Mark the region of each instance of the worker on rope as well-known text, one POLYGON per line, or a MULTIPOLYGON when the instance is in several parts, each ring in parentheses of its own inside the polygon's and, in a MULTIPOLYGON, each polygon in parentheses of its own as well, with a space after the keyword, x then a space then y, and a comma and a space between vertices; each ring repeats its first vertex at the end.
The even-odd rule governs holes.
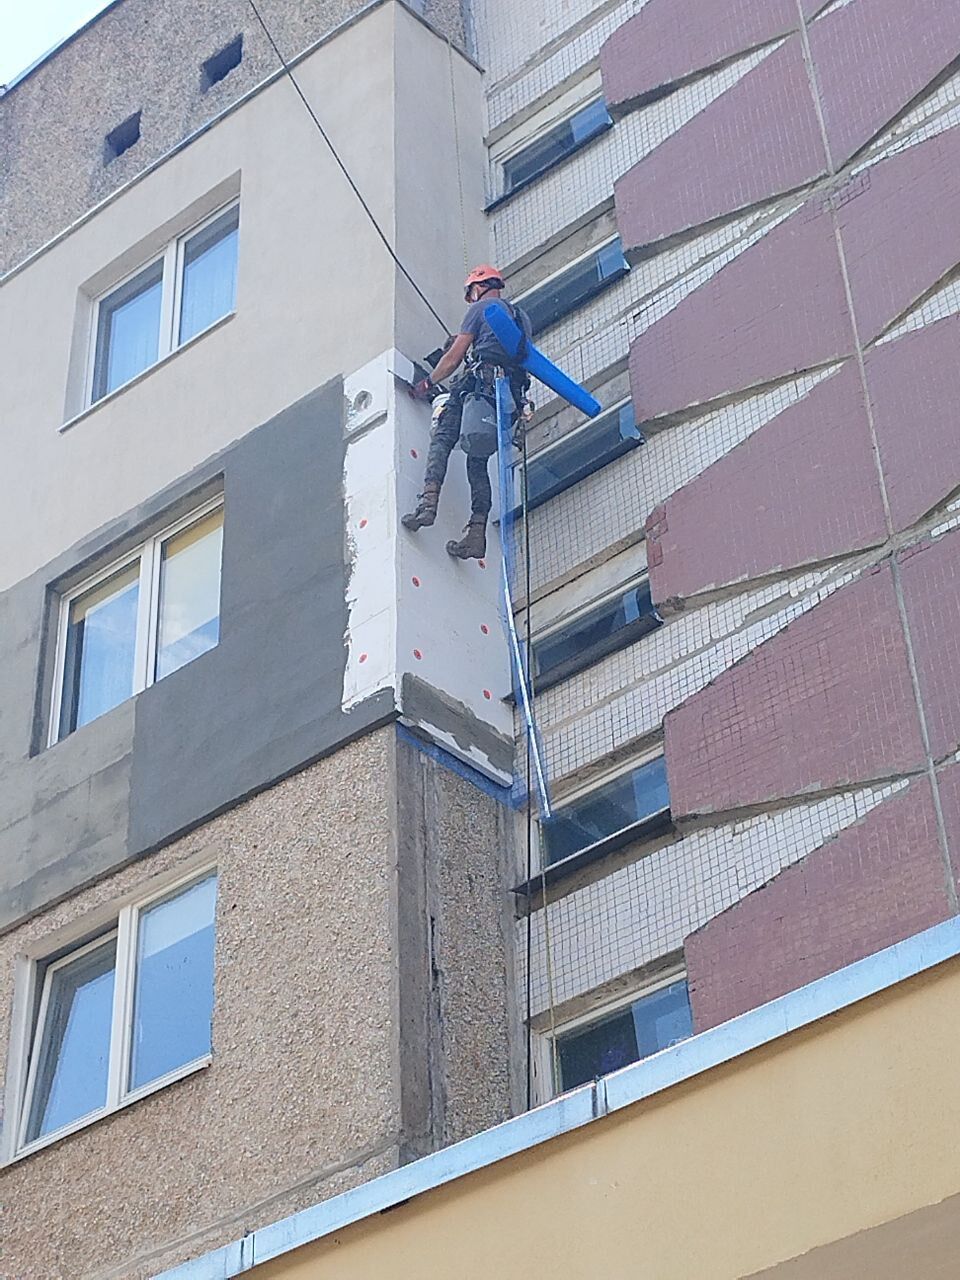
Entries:
POLYGON ((484 264, 471 270, 465 281, 465 300, 469 305, 457 335, 451 339, 431 374, 413 387, 414 397, 434 401, 433 421, 423 484, 415 511, 401 517, 403 526, 412 531, 434 524, 450 453, 459 440, 467 458, 466 464, 471 496, 471 514, 462 539, 447 542, 446 552, 459 559, 482 558, 486 552, 486 526, 492 503, 489 458, 497 449, 495 384, 498 370, 503 369, 509 379, 517 423, 524 409, 529 378, 516 357, 510 358, 484 317, 485 309, 497 302, 523 330, 525 342, 531 335, 530 320, 523 311, 500 296, 505 284, 497 268, 484 264), (445 392, 439 385, 466 362, 464 369, 445 392))

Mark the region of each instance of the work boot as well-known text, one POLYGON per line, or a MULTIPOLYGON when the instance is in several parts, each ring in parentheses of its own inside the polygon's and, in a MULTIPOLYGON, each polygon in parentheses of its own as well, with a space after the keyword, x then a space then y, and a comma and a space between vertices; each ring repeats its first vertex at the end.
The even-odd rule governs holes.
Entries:
POLYGON ((440 486, 427 484, 422 493, 418 497, 418 503, 414 512, 401 516, 401 524, 412 532, 424 527, 432 526, 436 520, 440 490, 440 486))
POLYGON ((465 528, 465 536, 459 541, 449 541, 446 545, 447 552, 452 556, 460 559, 483 558, 486 553, 486 525, 487 521, 485 516, 472 516, 465 528))

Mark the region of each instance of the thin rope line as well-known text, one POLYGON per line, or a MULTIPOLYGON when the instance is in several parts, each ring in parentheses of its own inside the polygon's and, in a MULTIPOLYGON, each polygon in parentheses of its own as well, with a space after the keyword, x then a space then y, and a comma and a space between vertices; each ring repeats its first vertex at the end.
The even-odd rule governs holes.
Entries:
POLYGON ((383 230, 302 90, 290 67, 284 58, 254 0, 247 0, 276 56, 344 176, 384 246, 395 264, 442 328, 446 336, 450 336, 447 326, 435 308, 402 262, 383 230))
MULTIPOLYGON (((536 709, 536 678, 533 660, 531 617, 532 602, 531 543, 529 520, 528 458, 526 426, 521 434, 521 515, 524 533, 524 571, 526 668, 529 680, 531 706, 536 709)), ((558 1067, 558 1048, 556 1038, 555 999, 551 931, 547 896, 546 869, 542 849, 540 849, 540 881, 544 936, 544 955, 547 974, 547 991, 550 1033, 552 1080, 554 1089, 560 1082, 558 1067)), ((532 872, 532 827, 531 794, 528 780, 527 799, 528 818, 527 829, 528 886, 532 872)), ((530 735, 528 731, 528 756, 530 749, 530 735)), ((531 1011, 528 1007, 528 1026, 531 1011)))

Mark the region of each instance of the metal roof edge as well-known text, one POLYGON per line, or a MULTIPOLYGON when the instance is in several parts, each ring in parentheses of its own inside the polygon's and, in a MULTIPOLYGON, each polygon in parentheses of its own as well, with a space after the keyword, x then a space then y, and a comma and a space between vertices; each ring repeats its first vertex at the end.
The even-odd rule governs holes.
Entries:
POLYGON ((960 955, 960 918, 955 917, 643 1060, 566 1094, 542 1106, 255 1231, 220 1248, 154 1276, 153 1280, 227 1280, 271 1259, 318 1240, 353 1223, 581 1127, 761 1047, 960 955))

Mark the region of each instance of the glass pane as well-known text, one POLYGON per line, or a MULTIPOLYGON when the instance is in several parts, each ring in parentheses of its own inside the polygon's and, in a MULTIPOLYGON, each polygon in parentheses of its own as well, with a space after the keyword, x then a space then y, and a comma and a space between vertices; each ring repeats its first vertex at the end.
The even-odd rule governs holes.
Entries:
POLYGON ((629 269, 618 237, 520 301, 531 321, 533 333, 539 332, 595 295, 603 286, 629 269))
POLYGON ((235 298, 239 209, 235 207, 189 239, 184 248, 178 343, 183 343, 234 309, 235 298))
POLYGON ((548 865, 670 808, 665 757, 660 756, 617 778, 557 812, 549 822, 543 822, 541 829, 548 865))
POLYGON ((577 146, 595 135, 611 121, 605 105, 602 101, 597 101, 579 111, 573 116, 557 125, 504 162, 505 192, 510 192, 531 178, 544 171, 568 154, 577 146))
POLYGON ((643 584, 583 615, 534 644, 534 664, 537 675, 541 677, 561 669, 578 670, 661 625, 651 602, 649 584, 643 584))
POLYGON ((155 679, 161 679, 215 646, 219 638, 220 587, 223 513, 221 509, 165 541, 162 547, 158 633, 155 679))
POLYGON ((135 660, 140 564, 136 561, 71 602, 69 611, 59 734, 61 738, 119 704, 135 692, 135 660))
POLYGON ((640 1060, 689 1037, 693 1031, 686 979, 681 980, 641 998, 628 1009, 598 1021, 580 1030, 558 1037, 557 1042, 561 1089, 567 1090, 640 1060))
MULTIPOLYGON (((635 423, 632 405, 628 404, 600 417, 541 455, 532 459, 527 465, 527 491, 528 505, 537 505, 598 470, 644 440, 635 423)), ((518 484, 517 506, 520 501, 518 484)))
POLYGON ((638 1060, 639 1055, 632 1013, 627 1010, 619 1014, 601 1021, 582 1030, 558 1038, 558 1056, 562 1089, 567 1090, 628 1065, 638 1060))
POLYGON ((687 984, 686 980, 680 980, 636 1002, 632 1007, 639 1057, 643 1058, 688 1038, 693 1031, 687 984))
POLYGON ((612 122, 605 103, 602 99, 590 104, 575 114, 569 122, 574 143, 578 144, 593 136, 612 122))
POLYGON ((26 1137, 28 1143, 106 1105, 115 971, 116 942, 114 938, 52 972, 44 1026, 37 1031, 41 1038, 26 1137))
POLYGON ((217 876, 211 876, 142 912, 139 919, 129 1090, 136 1089, 210 1052, 214 967, 214 916, 217 876))
POLYGON ((158 358, 163 264, 160 259, 101 302, 98 313, 98 326, 93 395, 94 402, 156 362, 158 358))

